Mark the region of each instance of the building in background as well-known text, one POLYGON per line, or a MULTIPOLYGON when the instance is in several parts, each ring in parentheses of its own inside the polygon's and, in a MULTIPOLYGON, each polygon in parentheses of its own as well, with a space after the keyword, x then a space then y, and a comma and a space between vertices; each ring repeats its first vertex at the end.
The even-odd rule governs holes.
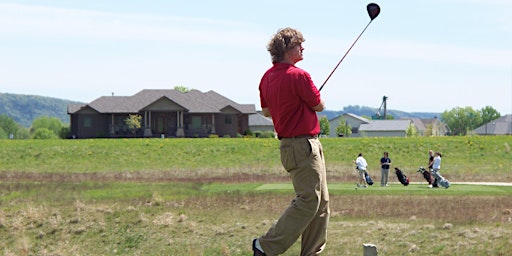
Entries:
POLYGON ((249 115, 256 113, 255 104, 239 104, 213 91, 203 92, 196 90, 184 92, 178 90, 146 89, 132 96, 104 96, 84 105, 69 105, 67 111, 70 116, 70 135, 75 138, 108 138, 131 137, 207 137, 211 135, 235 137, 239 134, 244 134, 249 128, 249 115), (131 132, 125 121, 131 115, 139 115, 141 119, 141 128, 131 132))
POLYGON ((472 134, 483 135, 512 135, 512 115, 510 114, 501 117, 495 120, 489 122, 479 127, 472 131, 472 134))

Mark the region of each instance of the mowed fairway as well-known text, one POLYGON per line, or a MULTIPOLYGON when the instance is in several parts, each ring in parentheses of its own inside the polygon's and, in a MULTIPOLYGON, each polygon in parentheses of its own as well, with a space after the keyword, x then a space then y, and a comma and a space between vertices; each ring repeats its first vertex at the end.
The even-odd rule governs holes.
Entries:
MULTIPOLYGON (((493 183, 483 184, 472 184, 468 183, 462 184, 454 183, 447 189, 441 187, 437 188, 428 188, 426 182, 422 183, 412 184, 405 186, 399 183, 390 183, 390 187, 383 187, 376 185, 368 186, 368 188, 356 188, 356 184, 344 183, 339 183, 329 184, 329 193, 337 195, 341 194, 346 195, 350 194, 381 195, 385 194, 400 195, 429 195, 433 196, 440 195, 446 196, 463 195, 467 196, 472 194, 477 195, 490 195, 488 196, 508 195, 512 190, 512 183, 505 185, 493 185, 493 183)), ((267 190, 268 191, 276 190, 281 191, 293 191, 293 186, 289 183, 272 183, 268 184, 264 184, 256 188, 256 190, 263 191, 267 190)))
MULTIPOLYGON (((250 255, 250 243, 253 238, 264 233, 293 199, 293 189, 279 162, 278 141, 270 139, 137 139, 129 140, 0 141, 0 245, 3 255, 250 255)), ((511 182, 512 155, 508 146, 512 141, 510 137, 459 137, 455 138, 369 139, 323 139, 329 178, 331 213, 328 243, 324 255, 362 255, 362 243, 375 243, 381 255, 508 255, 512 249, 512 187, 507 186, 463 184, 459 182, 511 182), (355 175, 351 160, 360 150, 366 152, 374 180, 380 178, 375 164, 383 150, 387 150, 396 165, 404 169, 413 182, 408 187, 394 182, 388 187, 372 186, 366 189, 355 189, 355 175), (415 169, 425 161, 428 148, 443 148, 443 174, 454 184, 448 189, 429 189, 415 169)), ((284 255, 298 255, 301 247, 298 242, 284 255)), ((397 177, 390 175, 392 182, 397 177)))

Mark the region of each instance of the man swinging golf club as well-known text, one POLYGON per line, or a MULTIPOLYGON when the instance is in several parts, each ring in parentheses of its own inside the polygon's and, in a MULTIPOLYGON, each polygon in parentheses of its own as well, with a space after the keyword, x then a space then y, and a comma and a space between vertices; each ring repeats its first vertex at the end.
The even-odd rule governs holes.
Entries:
POLYGON ((302 44, 305 40, 300 32, 292 28, 286 28, 278 31, 272 38, 267 47, 271 55, 273 65, 263 76, 259 86, 261 106, 264 115, 272 117, 275 129, 281 142, 280 146, 281 162, 291 178, 296 196, 277 222, 268 231, 265 235, 253 240, 253 249, 254 255, 278 255, 283 253, 302 235, 301 255, 318 255, 324 248, 326 241, 327 227, 330 213, 329 206, 329 197, 326 179, 326 172, 322 146, 317 136, 320 132, 319 122, 316 113, 324 110, 325 103, 321 98, 319 92, 307 72, 294 65, 303 59, 302 53, 304 49, 302 44))
MULTIPOLYGON (((318 137, 320 127, 316 113, 324 110, 325 104, 320 95, 320 91, 329 78, 339 65, 348 52, 343 57, 319 90, 315 87, 309 74, 294 65, 303 59, 303 48, 302 44, 305 40, 298 30, 291 28, 286 28, 278 31, 269 42, 267 49, 271 54, 273 66, 265 72, 259 84, 260 100, 263 114, 268 117, 272 117, 275 129, 280 140, 280 152, 282 165, 290 175, 296 196, 275 224, 262 236, 253 240, 252 249, 255 256, 278 255, 284 253, 301 235, 301 256, 319 255, 325 249, 327 234, 327 228, 330 216, 329 197, 326 179, 326 173, 323 149, 318 137)), ((378 5, 372 3, 366 7, 372 21, 381 12, 378 5)), ((371 20, 356 40, 361 36, 371 22, 371 20)))

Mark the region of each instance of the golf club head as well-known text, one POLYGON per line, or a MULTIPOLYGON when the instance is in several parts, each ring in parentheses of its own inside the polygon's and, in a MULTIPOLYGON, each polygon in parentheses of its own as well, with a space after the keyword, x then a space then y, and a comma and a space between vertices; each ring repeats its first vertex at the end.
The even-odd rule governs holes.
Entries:
POLYGON ((367 10, 369 15, 371 19, 372 20, 376 18, 379 15, 380 11, 380 6, 375 3, 371 3, 367 5, 367 10))

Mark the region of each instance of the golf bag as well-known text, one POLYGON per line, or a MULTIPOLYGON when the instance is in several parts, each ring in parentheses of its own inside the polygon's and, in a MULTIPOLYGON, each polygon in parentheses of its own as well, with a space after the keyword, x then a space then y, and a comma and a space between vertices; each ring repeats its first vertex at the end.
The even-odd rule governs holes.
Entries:
POLYGON ((374 182, 373 181, 371 177, 368 173, 369 172, 365 171, 365 178, 368 185, 373 185, 374 182))
POLYGON ((395 174, 396 172, 397 177, 401 184, 403 184, 405 186, 409 185, 409 179, 400 169, 396 167, 395 170, 395 174))
POLYGON ((430 172, 423 167, 421 166, 417 172, 420 172, 428 183, 430 185, 432 185, 434 181, 434 179, 432 177, 430 172))
POLYGON ((437 178, 437 183, 441 186, 445 188, 447 188, 451 185, 449 181, 442 176, 437 171, 433 170, 432 173, 433 176, 436 180, 437 178))

